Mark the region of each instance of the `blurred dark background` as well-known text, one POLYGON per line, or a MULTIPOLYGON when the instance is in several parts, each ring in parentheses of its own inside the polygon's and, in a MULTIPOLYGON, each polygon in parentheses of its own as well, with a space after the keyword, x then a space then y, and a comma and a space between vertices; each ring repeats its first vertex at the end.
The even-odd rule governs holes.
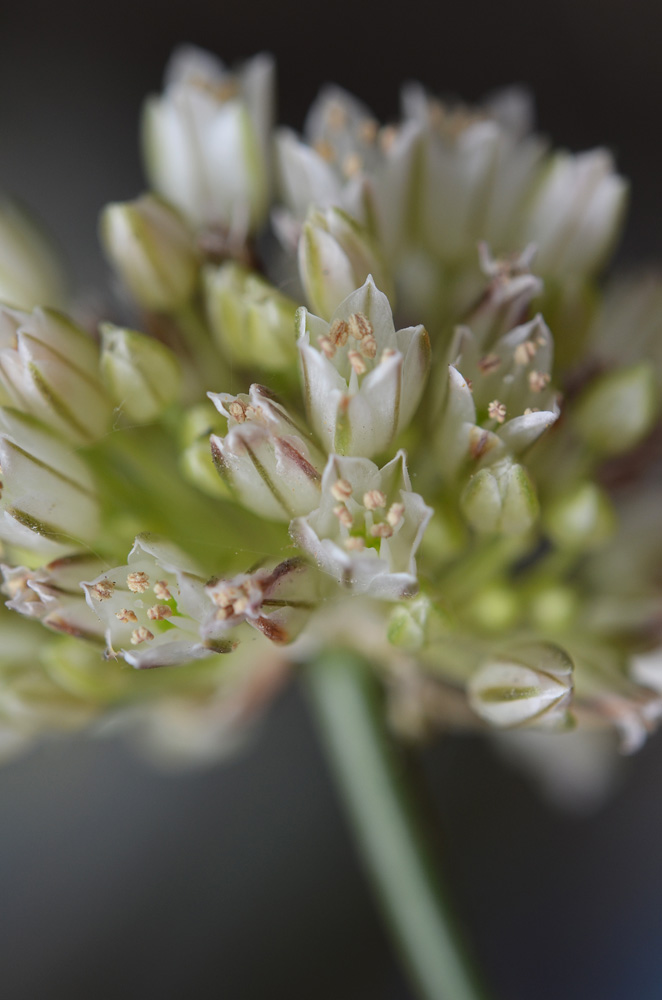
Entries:
MULTIPOLYGON (((0 770, 0 987, 7 1000, 216 997, 244 1000, 407 1000, 410 996, 380 925, 325 767, 303 696, 294 688, 276 703, 256 741, 234 762, 194 774, 166 775, 152 771, 117 742, 77 738, 44 745, 0 770)), ((625 264, 659 259, 662 212, 659 110, 661 7, 641 0, 585 0, 437 5, 411 0, 397 4, 250 2, 237 5, 119 0, 93 7, 81 1, 42 6, 31 2, 2 4, 0 18, 0 186, 28 202, 60 237, 81 288, 90 291, 105 278, 95 233, 98 210, 105 202, 135 196, 143 186, 136 139, 140 101, 146 92, 158 89, 167 55, 178 41, 196 42, 233 61, 267 48, 279 57, 280 119, 297 127, 319 86, 331 79, 360 94, 381 118, 395 116, 399 82, 418 77, 433 90, 473 99, 502 84, 525 81, 536 94, 539 128, 573 150, 607 144, 633 185, 631 218, 619 257, 625 264)), ((443 740, 421 759, 427 786, 437 812, 439 843, 461 916, 499 1000, 659 1000, 662 984, 662 739, 654 740, 628 764, 614 795, 587 817, 563 814, 543 802, 531 784, 500 761, 482 740, 443 740)))

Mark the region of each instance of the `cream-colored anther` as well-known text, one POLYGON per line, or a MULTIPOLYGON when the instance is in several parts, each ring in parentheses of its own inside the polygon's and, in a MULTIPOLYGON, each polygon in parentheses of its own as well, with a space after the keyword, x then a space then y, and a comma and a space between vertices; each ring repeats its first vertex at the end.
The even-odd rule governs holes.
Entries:
POLYGON ((243 423, 246 419, 246 405, 239 400, 235 400, 228 404, 228 411, 231 417, 238 423, 243 423))
POLYGON ((336 353, 336 346, 332 339, 328 336, 321 336, 318 340, 318 345, 320 350, 328 359, 332 359, 336 353))
POLYGON ((361 375, 365 373, 367 369, 366 364, 359 351, 353 350, 348 352, 348 359, 353 370, 357 375, 361 375))
POLYGON ((172 609, 167 605, 157 604, 147 609, 147 617, 151 620, 155 620, 160 621, 171 616, 172 614, 172 609))
POLYGON ((107 599, 111 597, 115 588, 116 583, 106 578, 91 586, 91 591, 94 597, 99 601, 107 599))
POLYGON ((377 122, 373 119, 364 119, 359 126, 358 133, 362 141, 369 145, 374 143, 377 137, 379 127, 377 122))
POLYGON ((332 144, 327 141, 319 138, 313 145, 314 150, 328 163, 332 163, 336 158, 336 152, 332 144))
POLYGON ((513 356, 516 363, 520 365, 527 365, 533 358, 538 350, 536 346, 532 341, 527 340, 517 346, 513 356))
POLYGON ((524 411, 524 415, 529 415, 536 412, 540 412, 540 408, 536 407, 527 407, 524 411))
POLYGON ((550 374, 540 372, 536 370, 529 372, 528 379, 531 391, 536 392, 541 392, 546 388, 550 381, 550 374))
POLYGON ((349 334, 356 340, 361 340, 365 337, 374 335, 374 330, 372 325, 368 318, 361 312, 351 314, 347 321, 349 334))
POLYGON ((501 425, 505 420, 507 410, 505 405, 498 400, 492 400, 488 406, 488 416, 501 425))
POLYGON ((347 342, 349 334, 349 330, 347 322, 341 319, 337 319, 330 325, 328 336, 333 343, 338 347, 344 346, 347 342))
POLYGON ((153 591, 158 600, 165 601, 173 598, 168 586, 167 581, 162 580, 156 582, 153 587, 153 591))
POLYGON ((365 357, 371 359, 375 358, 377 351, 377 342, 373 335, 369 335, 362 339, 359 347, 360 353, 365 357))
POLYGON ((363 167, 363 159, 355 152, 354 152, 347 155, 343 161, 342 166, 342 172, 347 179, 350 179, 358 174, 363 167))
POLYGON ((389 153, 393 147, 398 135, 398 129, 394 126, 391 125, 382 127, 379 133, 379 143, 381 148, 384 153, 389 153))
POLYGON ((148 589, 149 583, 149 578, 147 574, 139 571, 128 573, 127 578, 127 585, 130 590, 135 593, 143 593, 148 589))
POLYGON ((144 626, 140 626, 132 632, 130 641, 133 645, 137 645, 145 641, 153 640, 154 636, 152 632, 144 626))
POLYGON ((126 623, 133 623, 138 621, 137 617, 133 610, 124 608, 119 611, 115 613, 115 617, 121 622, 126 623))
POLYGON ((386 518, 389 525, 394 528, 400 524, 404 516, 405 510, 405 504, 397 502, 392 504, 387 513, 386 518))
POLYGON ((363 506, 368 510, 372 511, 386 507, 386 496, 381 490, 373 489, 363 494, 363 506))
POLYGON ((385 348, 382 352, 380 359, 380 363, 384 363, 389 360, 398 355, 399 352, 395 349, 391 348, 385 348))
POLYGON ((353 524, 353 518, 347 507, 342 503, 337 505, 333 508, 333 512, 343 526, 347 528, 351 528, 353 524))
POLYGON ((389 523, 381 522, 383 523, 374 524, 370 529, 371 536, 375 538, 390 538, 393 534, 393 528, 389 523))
POLYGON ((247 596, 243 595, 234 602, 233 607, 233 611, 235 615, 239 615, 244 613, 249 606, 249 600, 247 596))
POLYGON ((348 551, 363 551, 365 548, 365 541, 362 537, 356 536, 351 536, 344 540, 344 548, 348 551))
POLYGON ((348 480, 340 478, 331 486, 330 491, 334 499, 340 502, 344 502, 352 496, 352 487, 348 480))

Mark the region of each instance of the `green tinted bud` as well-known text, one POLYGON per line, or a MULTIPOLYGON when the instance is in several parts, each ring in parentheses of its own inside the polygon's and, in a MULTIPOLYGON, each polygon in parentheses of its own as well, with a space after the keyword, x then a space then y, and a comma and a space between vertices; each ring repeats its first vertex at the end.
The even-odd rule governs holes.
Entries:
POLYGON ((651 429, 658 411, 654 368, 649 362, 641 362, 630 367, 611 372, 596 379, 582 396, 574 414, 574 425, 583 439, 590 447, 603 454, 615 454, 625 451, 637 444, 651 429))
POLYGON ((67 299, 65 277, 57 250, 30 216, 15 203, 9 200, 5 200, 0 203, 0 300, 21 309, 30 310, 39 305, 55 307, 62 307, 67 299))
POLYGON ((539 590, 531 597, 529 609, 530 615, 535 625, 539 628, 545 630, 559 630, 567 628, 572 622, 576 614, 578 606, 578 598, 570 587, 559 585, 549 585, 539 590))
POLYGON ((312 209, 304 226, 299 244, 299 273, 312 311, 327 320, 331 317, 338 305, 365 282, 368 275, 372 275, 377 286, 393 303, 394 299, 393 287, 378 249, 366 229, 338 207, 323 211, 312 209))
POLYGON ((230 262, 216 268, 210 267, 205 270, 204 281, 207 312, 212 329, 219 343, 231 360, 245 367, 256 366, 270 370, 290 369, 296 365, 297 355, 294 319, 298 305, 275 288, 267 281, 236 263, 230 262))
POLYGON ((508 460, 503 460, 488 468, 482 469, 470 479, 461 497, 461 507, 464 515, 472 527, 481 534, 494 533, 508 535, 524 534, 532 525, 538 514, 538 502, 532 482, 523 467, 508 460))
POLYGON ((573 664, 563 650, 550 644, 531 644, 516 647, 501 657, 484 664, 470 679, 467 689, 470 705, 479 717, 489 724, 498 728, 510 728, 531 725, 544 728, 562 728, 568 725, 568 706, 573 690, 573 664))
POLYGON ((387 631, 388 640, 395 646, 411 651, 419 649, 433 638, 448 631, 449 625, 449 617, 439 606, 435 604, 426 596, 420 596, 413 600, 397 605, 389 615, 387 631))
POLYGON ((544 510, 544 528, 552 540, 559 548, 580 551, 598 547, 612 536, 615 526, 615 518, 610 502, 606 495, 594 482, 584 482, 578 484, 570 491, 553 500, 544 510))
POLYGON ((144 308, 166 312, 174 311, 184 305, 192 296, 197 280, 199 260, 192 233, 177 212, 166 203, 151 195, 145 195, 131 202, 110 204, 102 212, 100 223, 100 235, 107 256, 136 301, 144 308))
POLYGON ((169 348, 145 334, 106 323, 101 326, 102 339, 101 370, 104 381, 115 404, 133 421, 144 423, 157 419, 167 406, 179 399, 181 384, 181 373, 178 359, 169 348))
POLYGON ((480 627, 492 631, 500 631, 511 627, 517 620, 519 613, 520 603, 516 594, 512 588, 502 584, 493 584, 481 590, 470 602, 466 612, 471 622, 480 627))

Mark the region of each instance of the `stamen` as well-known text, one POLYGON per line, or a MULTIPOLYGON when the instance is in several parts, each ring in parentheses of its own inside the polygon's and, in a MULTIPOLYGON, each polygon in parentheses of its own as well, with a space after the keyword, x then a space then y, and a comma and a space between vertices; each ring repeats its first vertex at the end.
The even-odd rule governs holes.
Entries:
POLYGON ((132 632, 130 641, 133 645, 137 645, 145 641, 153 640, 155 635, 144 626, 141 626, 132 632))
POLYGON ((360 172, 363 166, 363 159, 355 152, 345 157, 342 166, 342 172, 347 179, 350 179, 360 172))
POLYGON ((347 319, 348 329, 350 334, 355 340, 360 340, 370 335, 374 335, 374 330, 372 325, 368 318, 362 313, 354 313, 347 319))
POLYGON ((380 359, 380 365, 394 357, 399 353, 396 349, 390 348, 385 348, 382 352, 380 359))
POLYGON ((536 346, 532 341, 527 340, 517 346, 513 356, 516 363, 520 365, 527 365, 533 358, 538 350, 536 346))
POLYGON ((160 600, 168 600, 172 599, 172 595, 168 587, 167 581, 161 580, 154 583, 153 591, 156 597, 160 600))
POLYGON ((498 423, 501 424, 505 421, 506 413, 506 406, 498 400, 495 399, 488 404, 488 416, 493 419, 498 423))
POLYGON ((332 163, 336 158, 336 152, 331 143, 323 139, 318 139, 313 145, 314 150, 328 163, 332 163))
POLYGON ((318 339, 318 344, 321 351, 328 359, 332 359, 336 353, 336 345, 330 337, 326 336, 320 336, 318 339))
POLYGON ((360 353, 365 357, 371 359, 375 358, 377 351, 377 342, 372 334, 364 337, 360 343, 360 353))
POLYGON ((373 525, 370 529, 371 536, 377 538, 390 538, 393 534, 393 527, 387 523, 379 523, 373 525))
POLYGON ((331 487, 331 493, 334 499, 340 502, 344 502, 351 497, 353 492, 351 484, 345 479, 339 478, 331 487))
POLYGON ((529 415, 536 412, 540 412, 540 409, 537 407, 527 407, 524 411, 524 415, 529 415))
POLYGON ((395 126, 390 125, 382 127, 379 133, 379 143, 383 152, 385 153, 389 153, 393 147, 397 137, 398 131, 395 126))
POLYGON ((365 541, 362 537, 356 536, 351 536, 344 540, 344 548, 348 551, 363 551, 365 548, 365 541))
POLYGON ((149 583, 149 578, 147 574, 143 572, 132 572, 127 575, 127 586, 132 592, 139 593, 143 593, 148 589, 149 583))
POLYGON ((235 601, 233 605, 233 611, 235 615, 239 615, 244 613, 247 609, 250 603, 248 597, 243 595, 235 601))
POLYGON ((348 359, 352 368, 357 375, 362 375, 368 370, 365 362, 358 351, 353 350, 348 352, 348 359))
POLYGON ((107 599, 111 597, 116 586, 115 582, 107 578, 105 578, 91 587, 91 591, 95 598, 100 601, 107 599))
POLYGON ((124 623, 135 622, 138 620, 136 615, 133 610, 128 609, 124 608, 114 614, 119 621, 124 623))
POLYGON ((381 490, 373 489, 366 492, 363 497, 363 506, 368 510, 373 511, 377 509, 384 508, 386 504, 386 496, 381 490))
POLYGON ((386 519, 389 525, 393 528, 397 527, 403 519, 405 511, 405 504, 397 502, 399 503, 393 503, 387 512, 386 519))
POLYGON ((351 528, 353 524, 353 518, 347 507, 343 504, 338 504, 333 508, 333 512, 343 526, 347 528, 351 528))
POLYGON ((247 417, 246 412, 247 408, 245 404, 239 400, 235 400, 228 405, 228 411, 230 415, 237 423, 244 423, 247 417))
POLYGON ((337 319, 330 325, 328 336, 331 341, 338 347, 344 346, 347 342, 349 334, 349 330, 347 322, 345 320, 337 319))
POLYGON ((540 372, 536 370, 529 372, 528 378, 530 389, 534 392, 542 392, 550 382, 550 374, 540 372))
POLYGON ((157 620, 159 621, 172 615, 172 609, 167 605, 158 604, 151 607, 147 610, 147 617, 151 620, 157 620))

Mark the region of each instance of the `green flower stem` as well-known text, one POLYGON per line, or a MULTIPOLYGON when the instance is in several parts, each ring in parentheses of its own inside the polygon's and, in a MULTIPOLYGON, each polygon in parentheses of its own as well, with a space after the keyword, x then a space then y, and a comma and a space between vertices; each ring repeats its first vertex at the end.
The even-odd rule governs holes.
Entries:
POLYGON ((485 997, 463 952, 452 917, 435 875, 411 793, 403 778, 396 750, 386 731, 376 683, 368 663, 351 651, 337 649, 324 652, 308 667, 308 680, 313 702, 336 778, 352 819, 363 858, 375 886, 396 943, 421 1000, 478 1000, 485 997))

